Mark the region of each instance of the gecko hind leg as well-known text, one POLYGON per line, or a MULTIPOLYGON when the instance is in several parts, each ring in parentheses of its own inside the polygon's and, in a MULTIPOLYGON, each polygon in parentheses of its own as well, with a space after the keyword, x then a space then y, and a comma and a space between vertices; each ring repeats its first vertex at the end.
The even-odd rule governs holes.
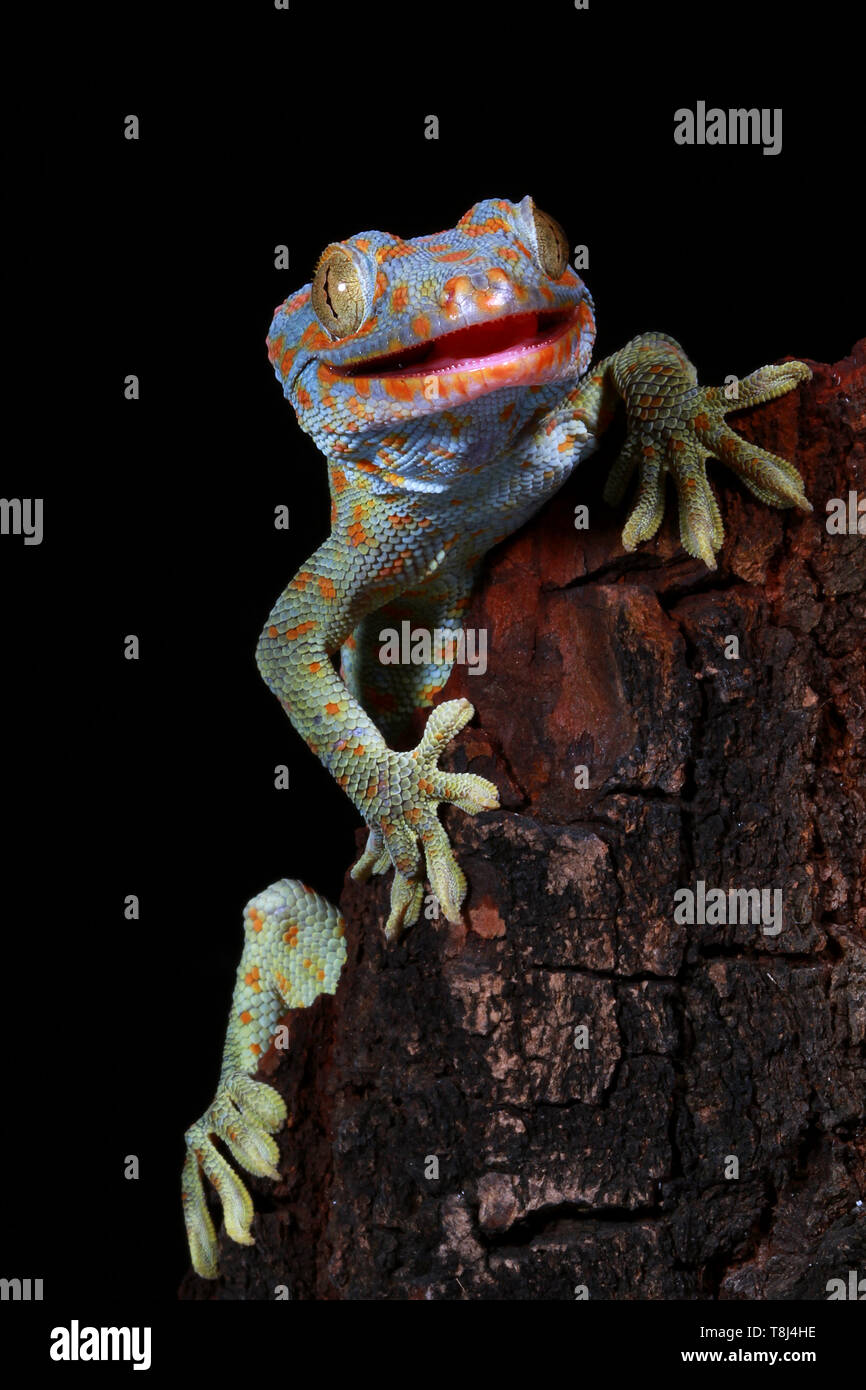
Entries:
POLYGON ((249 1191, 213 1141, 223 1144, 241 1168, 256 1176, 279 1180, 279 1151, 272 1136, 287 1119, 286 1103, 273 1086, 252 1078, 261 1058, 270 1046, 280 1021, 289 1009, 308 1007, 320 993, 334 994, 346 955, 344 920, 336 908, 297 880, 282 879, 251 899, 244 910, 245 942, 236 978, 217 1094, 203 1116, 185 1134, 187 1153, 183 1169, 182 1192, 185 1225, 193 1267, 202 1278, 218 1277, 218 1243, 202 1180, 203 1172, 220 1198, 227 1235, 239 1244, 254 1244, 251 1227, 254 1211, 249 1191))

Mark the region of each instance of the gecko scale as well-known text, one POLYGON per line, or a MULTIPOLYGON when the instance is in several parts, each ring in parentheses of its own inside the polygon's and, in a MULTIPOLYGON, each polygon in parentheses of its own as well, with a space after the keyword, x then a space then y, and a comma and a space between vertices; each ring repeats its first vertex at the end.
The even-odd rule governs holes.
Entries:
MULTIPOLYGON (((618 504, 636 474, 636 497, 622 535, 627 551, 653 536, 663 519, 668 474, 676 487, 682 545, 712 569, 724 538, 721 517, 706 475, 707 457, 720 458, 766 504, 811 510, 794 465, 745 441, 724 423, 725 414, 784 394, 811 375, 800 361, 762 368, 739 382, 736 397, 698 385, 696 371, 678 344, 663 334, 644 334, 591 368, 596 319, 590 293, 568 262, 568 244, 560 226, 526 197, 519 204, 491 198, 474 205, 450 231, 408 239, 368 231, 325 248, 312 281, 277 309, 268 336, 268 357, 298 420, 328 460, 331 500, 331 534, 281 594, 258 641, 258 669, 298 731, 353 802, 369 827, 368 843, 352 874, 358 881, 394 868, 386 936, 392 941, 419 917, 426 877, 448 920, 457 922, 467 885, 436 812, 443 801, 472 814, 498 807, 497 788, 480 776, 440 771, 438 757, 475 711, 466 699, 433 707, 418 747, 398 752, 390 746, 413 710, 431 708, 448 680, 449 660, 387 666, 378 660, 378 631, 410 619, 414 627, 457 633, 481 561, 487 550, 522 525, 593 451, 620 401, 626 414, 628 437, 607 481, 605 499, 618 504), (341 653, 340 675, 330 659, 341 653)), ((250 902, 216 1099, 187 1135, 182 1198, 193 1266, 203 1278, 217 1275, 217 1242, 201 1179, 202 1169, 219 1194, 229 1237, 251 1245, 252 1202, 246 1188, 212 1141, 216 1136, 248 1172, 278 1179, 275 1133, 287 1116, 284 1101, 270 1085, 251 1079, 283 1013, 335 990, 346 955, 343 921, 336 909, 302 884, 283 878, 250 902)))

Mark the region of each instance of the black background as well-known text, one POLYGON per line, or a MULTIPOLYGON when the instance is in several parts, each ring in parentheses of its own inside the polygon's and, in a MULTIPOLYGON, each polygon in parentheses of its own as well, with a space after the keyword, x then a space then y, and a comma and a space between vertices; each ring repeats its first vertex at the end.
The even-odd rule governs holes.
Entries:
POLYGON ((45 540, 39 548, 2 538, 5 1036, 3 1275, 40 1278, 62 1318, 73 1289, 92 1308, 121 1295, 133 1305, 171 1302, 187 1262, 178 1194, 184 1129, 213 1098, 246 900, 280 875, 300 876, 333 898, 354 853, 355 812, 293 731, 255 670, 254 643, 275 598, 327 531, 325 464, 297 425, 266 360, 264 341, 274 307, 305 282, 326 243, 374 227, 408 237, 449 228, 475 200, 529 194, 590 251, 585 278, 596 301, 601 355, 641 331, 662 329, 683 343, 707 383, 791 354, 832 363, 862 334, 862 98, 849 67, 863 32, 858 10, 751 5, 697 6, 544 5, 316 8, 293 2, 287 15, 265 5, 199 16, 199 33, 179 33, 176 20, 117 16, 98 31, 79 30, 50 90, 30 91, 15 166, 30 182, 13 218, 30 313, 7 386, 25 429, 3 465, 3 495, 45 497, 45 540), (771 158, 757 149, 674 145, 674 110, 704 100, 708 106, 783 107, 783 153, 771 158), (291 791, 273 791, 274 764, 291 767, 291 791), (140 375, 141 401, 123 401, 123 377, 140 375), (290 506, 291 532, 273 531, 273 507, 290 506), (140 636, 141 660, 123 660, 123 637, 140 636), (290 246, 291 271, 273 269, 274 246, 290 246), (124 920, 123 898, 140 895, 141 920, 124 920), (141 140, 124 140, 123 118, 139 115, 141 140), (140 1181, 123 1179, 125 1155, 139 1156, 140 1181), (426 115, 439 116, 439 141, 423 138, 426 115))

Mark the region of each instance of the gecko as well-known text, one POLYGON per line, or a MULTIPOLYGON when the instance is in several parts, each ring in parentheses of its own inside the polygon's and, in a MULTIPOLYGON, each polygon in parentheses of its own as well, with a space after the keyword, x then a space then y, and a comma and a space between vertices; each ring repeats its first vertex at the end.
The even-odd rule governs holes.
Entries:
MULTIPOLYGON (((699 385, 696 370, 678 343, 662 333, 644 333, 594 366, 595 310, 590 292, 569 262, 569 244, 560 224, 526 196, 519 202, 488 198, 476 204, 449 230, 406 240, 386 232, 365 232, 325 247, 311 281, 276 309, 267 339, 269 361, 298 422, 328 460, 331 533, 279 596, 258 642, 257 668, 293 725, 354 804, 369 829, 366 846, 351 874, 358 882, 394 869, 385 937, 393 943, 419 916, 427 880, 447 920, 458 922, 467 885, 437 812, 443 802, 471 815, 499 808, 496 785, 478 775, 441 770, 438 759, 475 712, 465 698, 434 704, 448 680, 451 653, 439 646, 428 664, 383 665, 378 658, 380 630, 409 618, 414 628, 457 634, 484 554, 533 515, 595 448, 619 406, 625 410, 627 437, 606 481, 604 500, 616 506, 634 480, 635 495, 621 538, 627 552, 653 537, 664 518, 668 477, 676 490, 681 542, 687 553, 714 569, 725 532, 705 467, 710 456, 725 463, 761 501, 777 507, 811 511, 798 470, 786 460, 741 439, 724 421, 728 413, 781 396, 812 375, 802 361, 765 366, 737 382, 736 393, 699 385), (405 751, 393 748, 411 715, 431 710, 418 746, 405 751)), ((253 1078, 284 1014, 336 989, 346 956, 345 923, 336 908, 298 880, 282 879, 251 900, 244 909, 245 943, 237 974, 216 1099, 186 1136, 182 1202, 193 1268, 205 1279, 218 1275, 217 1240, 201 1176, 217 1191, 228 1237, 252 1245, 253 1200, 214 1139, 249 1173, 278 1180, 276 1132, 288 1118, 285 1102, 274 1088, 253 1078)))

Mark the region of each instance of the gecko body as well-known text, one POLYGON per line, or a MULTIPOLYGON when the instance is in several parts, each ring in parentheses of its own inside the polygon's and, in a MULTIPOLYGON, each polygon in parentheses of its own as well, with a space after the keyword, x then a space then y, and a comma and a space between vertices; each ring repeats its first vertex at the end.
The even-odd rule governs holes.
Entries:
MULTIPOLYGON (((283 590, 258 641, 258 668, 293 724, 358 809, 370 830, 354 878, 394 869, 386 936, 392 940, 418 919, 427 878, 448 920, 458 920, 467 885, 436 813, 442 801, 472 814, 498 807, 497 789, 483 777, 441 771, 437 759, 475 711, 466 699, 434 705, 450 674, 448 658, 395 666, 378 661, 378 632, 408 619, 415 628, 457 632, 485 551, 523 524, 594 449, 620 402, 629 432, 607 482, 606 500, 617 503, 634 477, 637 491, 622 537, 627 550, 652 537, 663 519, 667 476, 676 487, 682 545, 712 568, 723 540, 722 520, 705 472, 707 457, 721 458, 765 503, 810 510, 798 471, 787 461, 745 442, 724 422, 725 413, 783 394, 810 374, 799 361, 763 368, 740 381, 736 399, 702 386, 680 345, 663 334, 644 334, 591 368, 596 323, 591 295, 569 262, 563 230, 528 197, 517 203, 492 198, 474 205, 450 231, 407 240, 382 232, 365 232, 325 248, 312 281, 277 308, 268 337, 269 360, 300 424, 327 458, 331 498, 331 534, 283 590), (393 747, 411 714, 432 708, 420 743, 406 752, 393 747)), ((285 1104, 272 1087, 250 1079, 282 1013, 335 989, 345 955, 342 918, 323 898, 284 879, 246 906, 246 934, 216 1100, 186 1136, 184 1207, 193 1265, 205 1278, 217 1275, 216 1239, 201 1180, 202 1169, 219 1192, 229 1236, 251 1244, 252 1204, 243 1184, 211 1141, 219 1138, 247 1171, 277 1178, 274 1133, 285 1117, 285 1104)))

